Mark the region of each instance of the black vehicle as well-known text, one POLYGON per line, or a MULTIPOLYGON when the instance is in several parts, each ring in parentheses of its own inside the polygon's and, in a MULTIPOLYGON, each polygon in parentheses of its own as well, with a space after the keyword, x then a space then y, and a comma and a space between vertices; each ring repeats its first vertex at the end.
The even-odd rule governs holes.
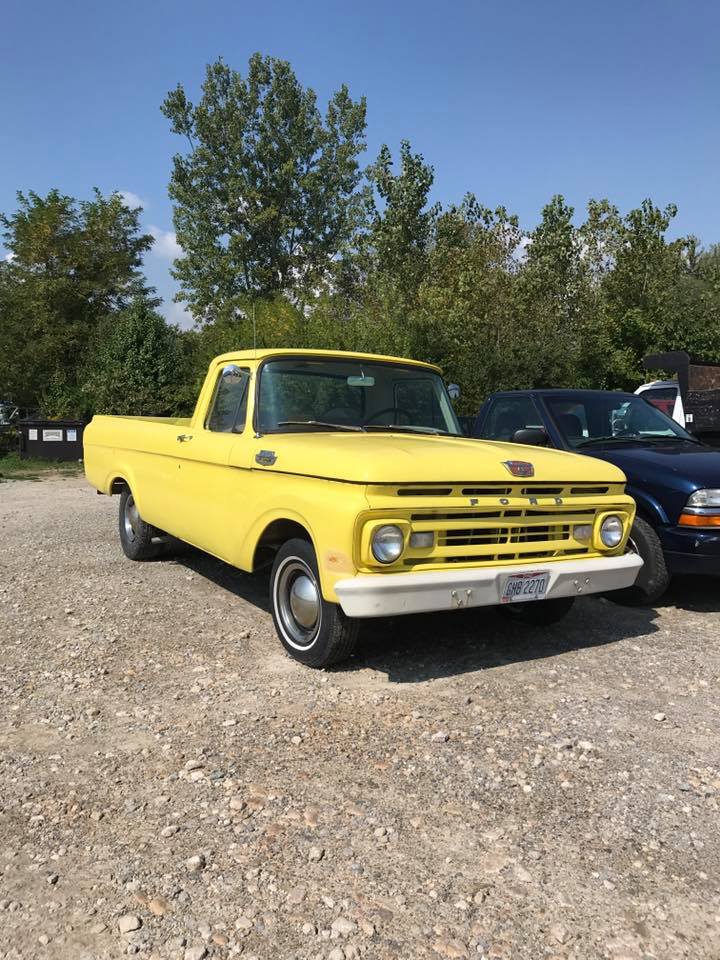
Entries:
POLYGON ((607 460, 625 471, 628 492, 637 502, 637 514, 628 546, 640 555, 645 563, 634 586, 611 595, 613 599, 630 604, 655 601, 663 594, 673 574, 720 574, 720 452, 709 448, 641 396, 620 392, 564 389, 497 392, 485 402, 471 430, 472 437, 554 447, 607 460))

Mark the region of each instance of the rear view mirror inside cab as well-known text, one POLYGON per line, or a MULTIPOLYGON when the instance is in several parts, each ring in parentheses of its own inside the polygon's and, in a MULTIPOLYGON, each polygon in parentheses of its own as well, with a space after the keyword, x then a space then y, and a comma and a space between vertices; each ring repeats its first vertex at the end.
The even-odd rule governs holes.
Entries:
POLYGON ((362 376, 348 376, 346 381, 348 386, 359 387, 371 387, 375 385, 375 378, 370 376, 360 375, 362 376))

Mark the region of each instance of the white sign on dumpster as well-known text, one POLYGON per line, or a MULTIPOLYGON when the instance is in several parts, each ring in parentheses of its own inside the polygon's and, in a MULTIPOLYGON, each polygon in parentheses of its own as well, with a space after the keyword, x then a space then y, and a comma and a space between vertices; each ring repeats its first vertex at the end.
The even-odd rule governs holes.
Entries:
POLYGON ((66 429, 66 438, 68 442, 73 442, 77 441, 77 432, 76 428, 66 429))
POLYGON ((62 429, 43 429, 42 433, 43 437, 43 441, 58 441, 62 442, 63 438, 63 433, 62 429))
POLYGON ((29 441, 37 441, 38 437, 38 430, 36 429, 30 428, 28 432, 28 437, 29 441))

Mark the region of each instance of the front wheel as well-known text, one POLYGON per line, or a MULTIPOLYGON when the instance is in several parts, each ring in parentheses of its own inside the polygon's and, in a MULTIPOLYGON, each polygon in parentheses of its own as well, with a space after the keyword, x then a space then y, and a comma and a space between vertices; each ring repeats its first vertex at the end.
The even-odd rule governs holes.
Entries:
POLYGON ((549 626, 556 623, 565 617, 570 611, 574 603, 574 598, 556 598, 512 604, 507 604, 500 607, 500 612, 510 620, 529 626, 549 626))
POLYGON ((273 564, 270 581, 270 605, 275 628, 286 651, 291 657, 308 666, 318 668, 341 662, 351 655, 355 647, 359 630, 359 622, 346 616, 338 605, 324 600, 321 590, 317 562, 313 546, 307 541, 299 538, 288 541, 279 549, 273 564))
POLYGON ((670 575, 667 569, 661 543, 654 529, 642 518, 636 517, 629 536, 627 550, 640 556, 643 561, 643 565, 638 574, 635 584, 626 588, 610 592, 607 598, 623 605, 634 606, 654 603, 665 593, 670 581, 670 575))

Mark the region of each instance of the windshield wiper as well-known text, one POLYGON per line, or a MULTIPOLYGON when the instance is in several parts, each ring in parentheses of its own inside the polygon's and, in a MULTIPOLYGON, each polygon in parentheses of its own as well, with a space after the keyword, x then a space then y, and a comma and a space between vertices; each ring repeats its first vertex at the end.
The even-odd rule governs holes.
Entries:
POLYGON ((426 435, 438 435, 457 436, 454 434, 437 428, 423 427, 409 425, 387 424, 368 424, 363 429, 370 431, 408 432, 426 435))
POLYGON ((576 444, 576 449, 582 447, 599 443, 612 441, 619 442, 634 442, 641 441, 643 438, 639 436, 602 436, 600 437, 594 437, 585 439, 576 444))
POLYGON ((675 435, 672 436, 668 435, 651 435, 640 438, 646 442, 665 442, 669 441, 674 442, 689 442, 699 444, 703 442, 694 437, 688 436, 687 437, 675 435))
POLYGON ((335 423, 316 420, 290 420, 277 423, 277 427, 287 426, 310 426, 327 428, 340 431, 363 432, 364 428, 360 426, 335 423))

